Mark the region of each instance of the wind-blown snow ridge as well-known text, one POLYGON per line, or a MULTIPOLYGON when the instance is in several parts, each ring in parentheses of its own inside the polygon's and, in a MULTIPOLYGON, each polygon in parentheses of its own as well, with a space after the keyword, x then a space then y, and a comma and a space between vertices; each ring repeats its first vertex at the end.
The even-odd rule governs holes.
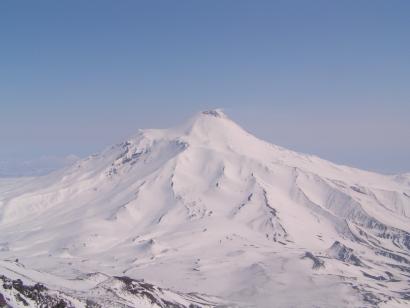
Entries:
MULTIPOLYGON (((405 306, 409 304, 410 246, 410 187, 407 175, 387 176, 334 164, 314 156, 297 153, 263 141, 251 135, 218 109, 199 113, 177 127, 159 130, 154 129, 142 130, 128 140, 81 161, 70 167, 44 177, 0 184, 0 259, 5 260, 18 260, 18 264, 31 271, 30 280, 41 282, 52 290, 58 290, 80 301, 87 297, 88 291, 74 297, 77 285, 68 283, 80 275, 97 272, 104 273, 105 277, 126 277, 145 280, 164 289, 170 289, 179 296, 193 292, 209 296, 198 306, 215 305, 269 307, 344 307, 405 306)), ((129 306, 138 305, 130 300, 129 306)))

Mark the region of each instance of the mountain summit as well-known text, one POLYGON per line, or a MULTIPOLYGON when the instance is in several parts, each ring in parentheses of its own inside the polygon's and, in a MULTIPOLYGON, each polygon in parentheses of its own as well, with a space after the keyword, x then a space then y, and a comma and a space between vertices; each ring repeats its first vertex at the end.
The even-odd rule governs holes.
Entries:
MULTIPOLYGON (((117 305, 127 303, 120 293, 138 287, 141 292, 132 296, 140 298, 144 287, 135 282, 144 279, 159 287, 150 287, 150 294, 159 300, 148 302, 147 307, 167 307, 170 298, 179 299, 172 303, 185 307, 194 304, 200 307, 211 307, 219 305, 246 307, 345 307, 406 306, 409 298, 408 281, 410 257, 410 187, 404 176, 387 176, 337 165, 313 156, 298 153, 273 145, 254 137, 228 118, 220 109, 200 112, 184 123, 174 128, 141 130, 132 138, 78 162, 73 166, 43 177, 16 182, 0 188, 0 260, 0 269, 26 277, 66 293, 79 302, 91 297, 97 302, 93 292, 110 289, 119 297, 117 305), (163 298, 164 288, 175 290, 163 298), (110 286, 101 289, 102 281, 110 286)), ((0 288, 0 294, 11 292, 0 288)))

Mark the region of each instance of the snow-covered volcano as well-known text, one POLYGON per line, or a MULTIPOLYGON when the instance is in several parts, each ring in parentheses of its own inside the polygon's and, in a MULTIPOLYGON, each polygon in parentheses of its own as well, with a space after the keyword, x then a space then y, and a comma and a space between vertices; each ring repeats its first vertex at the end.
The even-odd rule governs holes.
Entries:
MULTIPOLYGON (((81 161, 70 167, 43 177, 0 182, 0 260, 0 274, 4 272, 4 279, 22 279, 26 284, 40 282, 53 291, 66 293, 74 306, 86 305, 86 299, 103 306, 168 307, 171 302, 179 307, 221 305, 247 307, 404 307, 410 303, 410 175, 387 176, 334 164, 314 156, 301 154, 262 141, 243 130, 218 109, 200 113, 176 128, 161 130, 142 130, 128 140, 81 161), (148 297, 139 302, 123 289, 118 291, 118 280, 127 277, 152 283, 158 291, 155 296, 168 298, 163 304, 148 297), (108 303, 102 299, 114 290, 118 300, 108 303)), ((7 302, 19 303, 16 293, 29 303, 35 305, 25 294, 3 286, 0 291, 7 302)))

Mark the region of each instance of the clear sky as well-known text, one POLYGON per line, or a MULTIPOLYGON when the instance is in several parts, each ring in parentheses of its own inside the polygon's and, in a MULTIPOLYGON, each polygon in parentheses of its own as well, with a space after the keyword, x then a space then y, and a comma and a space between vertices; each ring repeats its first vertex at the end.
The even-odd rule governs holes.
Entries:
POLYGON ((272 1, 168 1, 85 0, 32 1, 0 0, 0 160, 33 159, 43 156, 88 155, 133 134, 137 128, 170 126, 203 109, 222 107, 228 115, 254 134, 269 141, 299 151, 315 154, 335 162, 383 172, 410 172, 410 1, 347 0, 339 1, 272 1))

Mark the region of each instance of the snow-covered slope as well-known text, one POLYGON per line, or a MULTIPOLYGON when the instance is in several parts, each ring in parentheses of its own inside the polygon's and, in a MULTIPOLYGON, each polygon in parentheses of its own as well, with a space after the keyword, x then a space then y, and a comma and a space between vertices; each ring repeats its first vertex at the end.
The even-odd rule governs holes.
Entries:
MULTIPOLYGON (((127 141, 111 147, 68 168, 43 177, 12 183, 0 182, 0 258, 5 261, 0 264, 0 273, 10 267, 11 261, 17 259, 19 267, 31 272, 30 279, 74 297, 78 285, 69 283, 92 273, 99 273, 108 279, 123 277, 142 279, 181 297, 191 292, 209 295, 200 308, 208 303, 256 307, 403 307, 410 304, 410 180, 408 175, 387 176, 333 164, 314 156, 300 154, 262 141, 246 132, 218 109, 200 113, 178 127, 164 130, 142 130, 127 141)), ((77 299, 96 298, 93 292, 83 291, 77 299)), ((179 300, 181 307, 193 304, 179 300)), ((112 306, 101 300, 100 306, 112 306)), ((137 302, 128 305, 139 307, 137 302)))

